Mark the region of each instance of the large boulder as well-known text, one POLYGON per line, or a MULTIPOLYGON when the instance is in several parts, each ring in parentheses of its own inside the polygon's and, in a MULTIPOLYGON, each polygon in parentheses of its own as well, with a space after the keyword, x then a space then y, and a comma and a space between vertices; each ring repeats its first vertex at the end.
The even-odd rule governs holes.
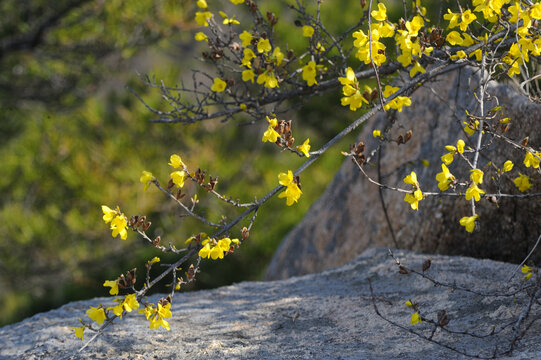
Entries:
MULTIPOLYGON (((508 349, 515 333, 514 326, 531 298, 522 292, 512 296, 489 296, 456 290, 442 286, 436 287, 428 280, 413 274, 399 274, 396 264, 385 249, 370 249, 354 261, 335 269, 316 274, 269 282, 246 282, 212 290, 176 294, 172 306, 173 317, 169 319, 171 331, 149 329, 144 315, 132 313, 115 322, 82 352, 76 352, 83 344, 68 327, 78 325, 77 317, 85 317, 86 309, 99 303, 110 304, 112 298, 100 298, 67 304, 58 309, 36 315, 19 323, 0 328, 0 359, 302 359, 459 359, 463 356, 445 346, 470 355, 492 356, 494 348, 501 353, 508 349), (425 319, 435 319, 438 311, 445 309, 450 321, 445 327, 449 332, 436 329, 427 321, 414 325, 409 324, 413 311, 403 304, 409 299, 416 303, 425 319), (403 327, 392 325, 375 313, 374 303, 385 318, 403 327), (413 330, 426 337, 431 335, 431 342, 409 332, 413 330), (480 335, 495 334, 479 337, 456 333, 465 331, 480 335), (369 278, 373 287, 373 297, 370 289, 369 278)), ((426 274, 438 280, 480 292, 502 294, 522 286, 521 274, 514 265, 487 260, 435 255, 426 274)), ((532 320, 540 315, 538 306, 534 305, 521 323, 518 334, 530 326, 516 344, 516 350, 503 357, 509 359, 541 359, 541 322, 532 320)), ((403 264, 419 271, 427 256, 405 251, 394 251, 403 264)), ((148 300, 156 302, 160 296, 155 295, 148 300)), ((85 341, 93 334, 86 330, 85 341)))
MULTIPOLYGON (((377 186, 369 182, 348 158, 325 192, 313 205, 304 218, 283 240, 266 271, 265 279, 280 279, 319 271, 346 263, 368 248, 390 246, 424 252, 468 256, 514 262, 521 262, 535 242, 541 231, 541 201, 537 198, 502 198, 495 204, 483 199, 476 205, 479 216, 477 231, 469 235, 459 223, 460 218, 471 215, 471 204, 462 197, 430 197, 420 202, 418 211, 411 210, 408 203, 404 202, 404 194, 384 189, 381 196, 377 186), (395 235, 394 241, 381 203, 385 203, 390 224, 395 235)), ((465 109, 474 115, 479 113, 477 99, 479 77, 474 69, 467 68, 446 74, 412 94, 412 106, 397 114, 394 125, 388 137, 394 139, 412 129, 412 139, 404 145, 385 141, 381 147, 379 176, 376 156, 372 166, 365 166, 370 177, 390 186, 407 188, 402 179, 412 171, 417 173, 423 191, 439 192, 435 175, 441 171, 441 156, 446 153, 445 145, 455 145, 458 139, 462 139, 473 148, 478 136, 468 137, 464 131, 465 109), (422 160, 426 160, 431 164, 425 167, 422 160)), ((483 145, 489 147, 480 154, 479 167, 485 171, 485 181, 481 187, 490 194, 498 191, 497 182, 502 193, 520 194, 512 182, 519 172, 531 175, 533 186, 529 192, 540 192, 539 173, 523 165, 525 153, 486 133, 483 145), (496 181, 490 179, 498 177, 489 162, 500 169, 509 158, 516 167, 496 181)), ((505 106, 505 114, 512 119, 507 136, 519 143, 523 137, 529 136, 529 145, 539 149, 541 145, 541 105, 533 103, 509 86, 491 82, 487 92, 493 97, 484 104, 486 111, 500 104, 505 106)), ((359 137, 366 145, 365 153, 370 153, 379 143, 372 136, 372 129, 382 130, 392 121, 389 114, 381 113, 366 123, 359 137)), ((449 167, 451 172, 467 180, 469 176, 469 169, 464 162, 456 159, 449 167)), ((533 255, 534 261, 541 262, 541 250, 533 255)))

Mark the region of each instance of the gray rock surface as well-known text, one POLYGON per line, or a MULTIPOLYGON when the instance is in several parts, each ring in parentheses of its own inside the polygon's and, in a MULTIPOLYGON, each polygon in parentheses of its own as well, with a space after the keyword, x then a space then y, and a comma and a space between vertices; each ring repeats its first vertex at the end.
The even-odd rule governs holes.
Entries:
MULTIPOLYGON (((147 329, 148 324, 142 314, 130 314, 110 327, 82 353, 76 353, 82 343, 67 326, 76 326, 78 317, 86 317, 84 310, 99 303, 110 304, 110 297, 70 303, 58 309, 36 315, 19 323, 0 328, 0 359, 462 359, 461 355, 415 336, 390 324, 375 314, 368 282, 371 278, 377 304, 383 315, 407 328, 429 335, 432 327, 426 322, 414 326, 409 324, 412 311, 403 304, 409 298, 418 303, 424 316, 435 319, 437 310, 446 309, 451 320, 447 327, 451 330, 465 330, 485 334, 516 318, 521 312, 527 300, 525 294, 514 297, 486 297, 432 285, 429 281, 413 274, 401 275, 386 249, 369 249, 355 260, 341 267, 316 274, 269 282, 246 282, 211 290, 176 294, 172 305, 171 331, 147 329)), ((517 266, 488 260, 434 255, 427 274, 442 280, 488 292, 505 292, 507 278, 517 266)), ((437 330, 433 339, 470 353, 490 355, 494 346, 504 349, 513 333, 510 326, 499 334, 482 339, 450 334, 437 330)), ((533 323, 509 359, 541 359, 541 321, 533 323)), ((394 251, 403 264, 418 270, 428 256, 404 251, 394 251)), ((541 314, 537 303, 522 328, 541 314)), ((520 287, 520 272, 510 284, 520 287)), ((85 337, 90 338, 91 332, 87 331, 85 337)))
MULTIPOLYGON (((383 197, 398 244, 394 243, 386 221, 377 186, 369 182, 348 158, 324 193, 312 206, 303 219, 283 240, 266 271, 265 279, 279 279, 316 272, 341 265, 353 259, 368 248, 389 246, 423 252, 478 257, 519 263, 526 256, 541 232, 541 201, 534 199, 501 199, 498 207, 483 198, 477 205, 479 231, 469 235, 459 223, 460 218, 471 215, 470 203, 463 198, 443 197, 431 197, 420 202, 418 211, 411 210, 402 193, 384 190, 383 197)), ((458 139, 465 140, 467 146, 475 147, 476 136, 469 137, 464 133, 465 109, 470 109, 470 113, 478 114, 474 92, 478 91, 478 77, 474 70, 467 68, 444 75, 412 95, 412 106, 397 114, 396 122, 389 135, 392 140, 412 129, 412 139, 403 146, 389 141, 383 144, 381 158, 381 182, 394 187, 408 188, 402 181, 412 170, 417 173, 422 190, 439 192, 435 175, 441 171, 441 156, 446 153, 445 145, 455 145, 458 139), (422 159, 431 162, 428 167, 423 166, 422 159)), ((507 85, 489 83, 489 94, 498 98, 511 122, 507 135, 518 142, 529 134, 529 145, 537 149, 541 148, 541 105, 533 103, 507 85)), ((529 192, 541 192, 539 172, 523 166, 524 152, 513 148, 501 140, 494 139, 480 158, 479 167, 485 171, 485 180, 481 188, 488 192, 499 191, 490 179, 496 174, 487 164, 491 162, 500 169, 509 158, 515 163, 515 168, 501 178, 500 189, 502 193, 520 194, 512 182, 519 172, 530 175, 533 186, 529 192)), ((366 145, 365 153, 370 153, 378 145, 372 134, 373 129, 383 130, 388 123, 387 114, 381 113, 367 122, 359 137, 366 145)), ((449 167, 452 173, 464 180, 469 179, 469 168, 456 158, 449 167)), ((378 180, 377 161, 366 168, 371 178, 378 180)), ((484 106, 486 111, 497 105, 494 99, 484 106)), ((541 263, 541 252, 537 251, 533 258, 537 263, 541 263)))

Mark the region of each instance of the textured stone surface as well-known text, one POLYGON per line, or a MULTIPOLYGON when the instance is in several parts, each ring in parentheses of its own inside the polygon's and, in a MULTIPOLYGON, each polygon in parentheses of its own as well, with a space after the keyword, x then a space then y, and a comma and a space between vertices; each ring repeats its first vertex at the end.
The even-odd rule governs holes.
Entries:
MULTIPOLYGON (((372 304, 368 282, 371 277, 380 311, 391 320, 430 335, 430 324, 409 325, 411 310, 403 304, 409 298, 418 303, 425 316, 433 318, 438 310, 446 309, 451 319, 447 328, 485 333, 511 320, 520 313, 527 299, 523 296, 488 298, 435 286, 418 276, 398 274, 396 266, 385 250, 370 249, 354 261, 339 268, 316 274, 269 282, 247 282, 212 290, 177 294, 172 305, 171 332, 149 330, 142 314, 129 315, 118 321, 81 353, 75 352, 82 344, 67 326, 74 326, 89 306, 95 306, 100 302, 108 304, 111 299, 103 298, 71 303, 49 312, 36 315, 19 323, 0 328, 0 359, 461 359, 459 354, 416 337, 386 322, 376 315, 372 304)), ((432 255, 433 264, 427 273, 442 280, 486 291, 504 291, 504 284, 516 266, 488 260, 432 255)), ((433 338, 467 352, 488 354, 497 343, 500 349, 507 346, 511 331, 510 327, 498 335, 480 339, 436 332, 433 338)), ((541 323, 535 321, 509 359, 541 359, 541 323)), ((404 251, 395 251, 405 265, 418 269, 427 256, 404 251)), ((539 316, 539 306, 534 306, 531 316, 539 316)), ((511 284, 521 284, 519 273, 511 284)), ((88 330, 84 337, 91 338, 88 330)))
MULTIPOLYGON (((346 263, 368 248, 391 246, 422 252, 469 256, 515 262, 520 262, 532 247, 541 231, 541 201, 534 199, 501 199, 498 207, 484 199, 478 205, 480 231, 469 236, 459 224, 460 217, 471 216, 470 204, 464 198, 432 197, 420 202, 419 211, 413 211, 403 199, 403 194, 387 190, 383 190, 383 196, 397 241, 394 245, 384 214, 378 188, 365 178, 348 158, 325 192, 313 205, 304 218, 283 240, 266 271, 265 279, 280 279, 319 271, 346 263)), ((474 114, 478 113, 474 93, 478 88, 477 75, 470 69, 464 69, 459 73, 446 74, 424 88, 419 89, 412 97, 412 106, 399 113, 390 136, 393 140, 411 128, 414 137, 405 145, 383 143, 381 161, 381 182, 394 187, 408 188, 401 180, 413 170, 417 173, 423 191, 438 191, 435 175, 441 171, 441 156, 446 152, 445 145, 454 144, 461 138, 472 148, 477 137, 468 137, 463 131, 464 111, 466 107, 474 114), (423 166, 422 159, 430 161, 430 167, 423 166)), ((525 97, 518 94, 508 86, 491 82, 488 93, 499 98, 500 104, 505 104, 507 114, 512 120, 508 136, 518 142, 526 135, 530 136, 530 145, 537 149, 541 147, 541 105, 532 103, 525 97)), ((541 192, 538 172, 523 166, 524 153, 495 138, 489 147, 490 158, 480 157, 480 168, 485 171, 485 182, 481 188, 488 192, 496 192, 496 186, 486 184, 495 173, 486 169, 488 161, 501 168, 505 160, 512 159, 516 169, 502 177, 501 192, 519 194, 512 181, 520 172, 532 176, 533 192, 541 192)), ((388 121, 385 114, 380 114, 368 122, 359 137, 367 145, 364 153, 370 153, 378 143, 372 136, 372 129, 384 129, 388 121)), ((456 159, 449 167, 453 175, 466 174, 461 179, 468 179, 470 170, 456 159)), ((377 165, 367 167, 368 174, 374 179, 378 179, 377 165)), ((485 105, 485 111, 496 105, 494 100, 485 105)), ((536 252, 533 258, 541 263, 541 252, 536 252)))

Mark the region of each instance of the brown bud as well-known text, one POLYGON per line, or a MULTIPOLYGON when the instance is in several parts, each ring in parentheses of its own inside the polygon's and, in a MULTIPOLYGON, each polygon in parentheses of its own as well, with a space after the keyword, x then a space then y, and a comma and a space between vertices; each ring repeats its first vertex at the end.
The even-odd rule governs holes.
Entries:
POLYGON ((523 139, 522 139, 521 143, 523 146, 527 146, 527 145, 529 141, 529 137, 528 136, 526 137, 523 139))
POLYGON ((142 231, 144 231, 144 232, 148 230, 148 229, 151 225, 151 222, 150 221, 146 223, 142 226, 142 231))
POLYGON ((179 200, 180 200, 184 197, 185 197, 186 194, 183 194, 181 189, 179 189, 176 195, 176 199, 179 200))
POLYGON ((502 125, 501 128, 501 132, 503 133, 507 132, 509 128, 509 124, 504 124, 506 125, 502 125))
POLYGON ((294 54, 294 53, 293 49, 289 49, 287 52, 287 57, 289 60, 293 58, 294 54))
POLYGON ((191 264, 186 273, 187 279, 190 280, 195 276, 195 269, 193 264, 191 264))
POLYGON ((438 324, 441 328, 442 327, 446 326, 449 322, 450 321, 447 315, 446 310, 439 310, 437 314, 438 324))
POLYGON ((404 139, 404 143, 406 143, 411 139, 412 135, 412 130, 408 130, 406 134, 405 135, 404 139))
POLYGON ((174 184, 173 179, 169 179, 167 187, 169 189, 173 188, 174 184))
POLYGON ((243 241, 246 240, 249 236, 249 230, 245 227, 244 226, 241 230, 241 236, 243 241))
POLYGON ((118 287, 123 289, 128 287, 129 285, 124 275, 122 273, 118 279, 117 280, 118 287))
POLYGON ((135 227, 136 223, 137 225, 138 216, 131 216, 130 221, 129 219, 128 226, 131 227, 135 227))
POLYGON ((404 138, 402 134, 400 134, 397 139, 396 141, 398 145, 403 144, 404 144, 404 138))
POLYGON ((365 7, 367 2, 365 1, 367 0, 360 0, 360 4, 363 9, 365 7))
POLYGON ((137 226, 142 226, 146 220, 146 216, 140 216, 138 219, 136 227, 137 226))
POLYGON ((132 286, 135 285, 136 281, 136 268, 135 268, 131 270, 126 274, 126 278, 125 278, 128 285, 128 286, 132 286))
POLYGON ((431 259, 429 258, 423 262, 422 267, 422 271, 424 272, 428 270, 430 268, 431 264, 431 259))
POLYGON ((235 51, 238 51, 240 48, 240 44, 236 42, 233 42, 232 46, 231 44, 231 48, 235 51))
POLYGON ((161 238, 162 237, 158 236, 153 240, 153 246, 158 246, 161 240, 161 238))
POLYGON ((399 273, 402 274, 408 274, 409 272, 404 266, 400 265, 399 266, 399 273))

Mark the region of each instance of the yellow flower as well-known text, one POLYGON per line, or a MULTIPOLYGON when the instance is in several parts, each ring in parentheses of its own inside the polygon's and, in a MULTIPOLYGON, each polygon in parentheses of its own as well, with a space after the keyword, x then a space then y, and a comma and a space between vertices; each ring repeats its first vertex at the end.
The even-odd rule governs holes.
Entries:
POLYGON ((287 186, 286 190, 280 194, 279 194, 278 198, 286 198, 286 202, 287 206, 291 206, 294 202, 297 202, 300 197, 302 193, 297 184, 293 183, 291 183, 291 184, 287 186))
POLYGON ((211 87, 211 91, 216 92, 223 92, 225 89, 227 85, 227 83, 221 79, 219 78, 214 78, 214 82, 212 86, 211 87))
POLYGON ((279 47, 275 47, 275 48, 273 51, 272 56, 274 59, 275 64, 278 66, 280 66, 283 60, 284 56, 279 47))
POLYGON ((198 25, 203 26, 208 26, 208 20, 212 17, 212 13, 208 11, 204 11, 206 12, 196 12, 195 15, 195 20, 198 25))
POLYGON ((200 250, 198 254, 201 258, 206 258, 210 257, 210 244, 207 242, 200 250))
POLYGON ((470 200, 474 197, 475 201, 479 201, 480 199, 480 194, 485 194, 485 193, 482 189, 478 188, 477 184, 473 183, 466 191, 466 192, 465 196, 466 200, 470 200))
POLYGON ((167 164, 175 168, 180 168, 185 166, 180 156, 175 154, 174 154, 170 156, 170 162, 167 164))
POLYGON ((317 84, 316 77, 317 74, 316 65, 314 61, 310 61, 307 65, 302 68, 302 79, 306 81, 308 86, 312 86, 315 84, 317 84))
POLYGON ((257 47, 258 53, 267 53, 272 49, 269 39, 260 39, 258 42, 257 47))
POLYGON ((179 188, 182 188, 184 185, 184 181, 185 175, 183 171, 175 171, 170 174, 170 178, 172 179, 174 184, 179 188))
POLYGON ((531 152, 528 151, 525 156, 524 163, 525 166, 528 167, 539 168, 540 164, 540 160, 539 157, 541 157, 541 152, 536 152, 538 153, 534 154, 538 156, 534 156, 531 152))
POLYGON ((467 232, 472 233, 475 227, 475 221, 478 217, 477 213, 476 215, 468 217, 462 217, 460 220, 460 225, 464 226, 467 232))
POLYGON ((380 2, 379 4, 378 2, 378 10, 374 10, 371 12, 371 16, 377 21, 383 21, 387 18, 386 9, 385 5, 384 4, 380 2))
POLYGON ((286 190, 277 197, 282 198, 286 197, 286 202, 287 206, 291 206, 295 202, 297 202, 300 197, 302 192, 298 186, 293 180, 293 174, 291 170, 288 170, 288 173, 280 173, 278 176, 279 184, 286 187, 286 190))
POLYGON ((404 201, 408 202, 413 210, 418 210, 418 205, 419 201, 423 199, 423 195, 421 190, 417 189, 411 194, 409 193, 405 195, 404 200, 404 201))
POLYGON ((242 41, 242 46, 245 47, 250 45, 253 38, 252 34, 249 32, 245 30, 239 35, 239 37, 242 41))
POLYGON ((521 272, 525 274, 526 274, 523 279, 526 280, 530 279, 532 275, 532 268, 526 265, 523 265, 521 268, 521 272))
POLYGON ((140 182, 145 184, 144 188, 145 192, 147 190, 149 186, 151 181, 154 180, 154 177, 152 173, 147 171, 142 171, 142 174, 140 178, 140 182))
POLYGON ((296 147, 296 149, 304 154, 307 158, 310 157, 309 151, 311 147, 309 144, 309 138, 305 140, 305 142, 301 145, 296 147))
POLYGON ((411 317, 411 319, 410 321, 412 325, 414 325, 422 321, 420 314, 418 312, 414 312, 411 317))
POLYGON ((468 122, 464 122, 465 125, 464 130, 469 136, 472 136, 478 128, 479 124, 479 120, 475 120, 474 124, 471 124, 471 126, 468 122))
POLYGON ((269 123, 269 125, 267 129, 264 133, 262 139, 263 142, 276 142, 277 140, 280 136, 278 132, 274 129, 277 125, 277 120, 276 118, 270 119, 267 115, 267 120, 269 123))
POLYGON ((447 42, 452 45, 462 45, 463 41, 464 41, 460 35, 461 34, 456 31, 453 31, 449 33, 446 38, 447 42))
POLYGON ((457 26, 461 15, 460 13, 452 13, 450 9, 447 9, 448 13, 449 14, 444 14, 443 17, 444 19, 449 21, 450 22, 448 27, 452 29, 453 28, 457 26))
POLYGON ((111 287, 110 291, 108 292, 112 295, 118 295, 119 291, 118 282, 115 280, 106 280, 103 285, 105 287, 111 287))
POLYGON ((472 169, 474 170, 470 170, 470 178, 474 183, 478 184, 482 184, 483 180, 483 171, 479 169, 472 169))
POLYGON ((77 327, 72 327, 70 326, 69 328, 74 330, 75 334, 75 336, 83 340, 83 335, 85 328, 85 326, 77 327))
POLYGON ((308 25, 304 25, 302 28, 303 36, 306 37, 312 37, 314 33, 314 29, 313 27, 308 25))
POLYGON ((457 143, 456 148, 458 153, 462 154, 464 151, 465 142, 461 139, 457 141, 457 143))
POLYGON ((256 57, 255 53, 249 48, 245 48, 243 52, 244 57, 243 58, 240 63, 248 68, 251 68, 251 60, 256 57))
POLYGON ((462 50, 458 50, 455 55, 450 56, 450 59, 454 60, 466 58, 467 57, 466 53, 462 50))
POLYGON ((255 79, 255 74, 252 69, 247 69, 242 72, 242 80, 246 82, 251 81, 253 84, 255 79))
POLYGON ((503 167, 502 172, 508 172, 512 170, 514 165, 512 161, 508 160, 504 163, 503 167))
POLYGON ((197 6, 202 9, 207 9, 208 7, 206 0, 198 0, 197 2, 197 6))
POLYGON ((118 212, 118 207, 116 211, 111 209, 107 206, 106 205, 102 205, 102 210, 104 214, 103 217, 104 222, 107 224, 107 223, 111 222, 118 212))
POLYGON ((199 32, 195 34, 194 39, 197 41, 203 41, 208 42, 208 36, 202 32, 199 32))
POLYGON ((477 61, 481 61, 482 59, 482 49, 480 48, 476 50, 472 52, 471 52, 469 56, 470 58, 475 56, 475 57, 477 61))
POLYGON ((128 312, 130 312, 135 309, 139 308, 140 305, 136 299, 136 295, 134 294, 131 294, 127 295, 122 303, 123 308, 128 312))
POLYGON ((468 25, 476 19, 477 19, 476 15, 475 15, 470 11, 472 10, 467 10, 463 12, 461 16, 461 22, 459 26, 462 32, 463 30, 463 32, 467 30, 468 25))
POLYGON ((438 188, 442 191, 446 191, 449 187, 451 183, 455 180, 455 177, 451 174, 449 170, 445 164, 442 164, 442 172, 441 172, 436 175, 436 179, 439 183, 438 184, 438 188))
POLYGON ((514 179, 514 183, 517 188, 519 189, 519 191, 523 192, 531 188, 532 185, 531 184, 527 175, 524 175, 522 174, 520 172, 518 177, 514 179))
POLYGON ((380 138, 381 136, 381 131, 376 129, 374 130, 373 130, 372 134, 374 138, 380 138))
POLYGON ((409 300, 405 302, 405 305, 408 306, 408 307, 413 309, 414 308, 413 304, 411 300, 409 300))
POLYGON ((123 241, 127 239, 127 232, 126 228, 127 226, 127 222, 126 218, 123 214, 119 214, 121 215, 118 215, 112 220, 110 229, 113 230, 112 233, 113 238, 114 238, 119 235, 123 241))
POLYGON ((240 24, 240 23, 237 19, 236 21, 234 14, 232 17, 228 17, 228 16, 225 12, 221 11, 219 11, 220 16, 224 19, 223 22, 224 25, 233 24, 240 24))
POLYGON ((416 173, 413 171, 402 180, 406 183, 409 184, 410 184, 417 188, 419 187, 419 183, 418 182, 416 173))
POLYGON ((148 261, 148 264, 151 265, 155 263, 160 262, 160 258, 158 257, 154 257, 152 260, 148 261))
POLYGON ((230 0, 231 2, 232 3, 236 5, 244 3, 245 0, 230 0))
POLYGON ((106 316, 103 308, 101 307, 93 307, 91 306, 86 312, 89 318, 94 321, 99 325, 103 323, 106 318, 106 316))
POLYGON ((423 73, 427 72, 426 71, 416 60, 414 63, 414 65, 411 69, 409 73, 410 77, 413 78, 418 72, 423 73))
POLYGON ((279 180, 279 184, 287 187, 289 185, 293 182, 293 174, 291 170, 287 170, 289 171, 286 173, 279 173, 278 178, 279 180))

